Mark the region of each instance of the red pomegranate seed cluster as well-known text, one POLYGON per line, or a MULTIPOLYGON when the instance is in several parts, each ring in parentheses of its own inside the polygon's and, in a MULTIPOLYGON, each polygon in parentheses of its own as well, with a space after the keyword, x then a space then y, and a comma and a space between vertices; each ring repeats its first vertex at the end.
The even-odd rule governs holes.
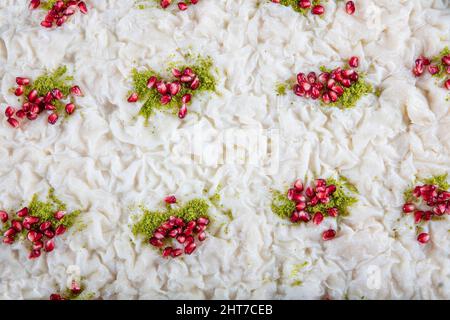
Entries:
POLYGON ((432 59, 422 56, 416 59, 415 64, 412 70, 415 77, 419 77, 423 75, 427 71, 433 76, 441 72, 441 68, 444 72, 442 73, 445 79, 443 83, 443 87, 448 90, 450 90, 450 77, 449 79, 450 71, 450 54, 442 56, 441 60, 433 63, 432 59))
MULTIPOLYGON (((56 2, 48 12, 41 24, 44 28, 52 28, 54 25, 58 27, 62 26, 68 19, 71 16, 79 9, 81 13, 85 14, 88 12, 87 7, 84 1, 74 0, 64 1, 60 0, 56 2)), ((29 5, 30 9, 38 9, 41 5, 41 0, 31 0, 29 5)))
MULTIPOLYGON (((317 205, 322 204, 326 204, 330 202, 330 199, 336 190, 336 186, 332 184, 328 185, 324 179, 316 179, 314 186, 309 186, 305 188, 300 178, 294 182, 293 187, 288 190, 287 196, 289 200, 294 201, 297 206, 290 217, 290 221, 294 223, 307 222, 311 221, 316 225, 320 225, 326 216, 333 217, 337 217, 340 211, 336 208, 331 208, 327 209, 327 212, 317 212, 312 215, 308 212, 317 205)), ((336 234, 336 230, 330 229, 323 232, 322 237, 323 240, 330 240, 334 238, 336 234)))
MULTIPOLYGON (((436 185, 426 184, 425 185, 417 186, 413 189, 413 198, 411 202, 408 202, 403 205, 403 210, 404 214, 408 215, 413 212, 414 218, 415 224, 419 224, 431 220, 433 216, 439 217, 445 214, 450 215, 450 191, 440 190, 436 185), (422 210, 418 207, 422 204, 422 210)), ((417 239, 420 243, 424 244, 428 242, 430 238, 428 233, 423 232, 418 235, 417 239)))
MULTIPOLYGON (((24 102, 19 110, 9 105, 5 110, 5 115, 9 124, 14 128, 19 127, 19 120, 26 118, 31 121, 36 120, 42 112, 47 111, 49 114, 47 118, 49 124, 55 124, 58 120, 59 116, 54 102, 66 99, 60 89, 56 88, 48 92, 44 96, 39 96, 38 91, 32 88, 26 96, 24 95, 26 87, 32 86, 29 78, 17 77, 16 82, 17 86, 14 91, 14 94, 19 97, 24 96, 24 102)), ((71 101, 65 105, 65 112, 69 115, 75 111, 76 106, 71 101)), ((70 89, 70 93, 75 96, 83 96, 80 87, 76 85, 70 89)))
MULTIPOLYGON (((311 10, 311 13, 315 15, 321 15, 325 13, 325 7, 319 4, 314 4, 314 1, 310 0, 299 0, 297 6, 298 4, 298 8, 305 10, 311 10)), ((355 10, 356 10, 355 5, 353 1, 347 1, 346 4, 346 12, 351 15, 354 14, 355 10)), ((273 3, 282 4, 282 0, 271 0, 273 3)))
MULTIPOLYGON (((15 214, 16 217, 10 219, 8 213, 5 211, 0 211, 0 221, 6 226, 6 230, 3 235, 4 236, 3 241, 4 244, 13 244, 17 239, 19 235, 25 235, 27 240, 31 245, 31 250, 29 256, 30 259, 38 258, 41 254, 41 251, 50 252, 54 250, 55 246, 55 237, 63 234, 67 230, 64 226, 60 225, 54 228, 52 221, 40 221, 40 218, 29 215, 29 211, 27 207, 24 207, 15 214)), ((57 211, 54 215, 54 218, 59 221, 64 217, 65 212, 61 211, 57 211)))
MULTIPOLYGON (((189 5, 194 5, 198 3, 200 1, 198 0, 189 0, 185 1, 178 1, 177 5, 179 9, 179 10, 184 11, 188 9, 189 5)), ((160 4, 163 9, 167 8, 174 2, 171 0, 161 0, 160 4)))
MULTIPOLYGON (((178 79, 172 82, 167 82, 154 76, 150 77, 147 82, 147 88, 151 90, 156 90, 160 96, 160 103, 163 105, 170 103, 174 97, 181 93, 182 86, 183 86, 191 90, 197 90, 200 86, 200 79, 191 68, 186 68, 182 71, 176 69, 172 69, 172 75, 178 79)), ((185 118, 187 111, 187 104, 192 100, 192 95, 188 93, 182 96, 181 100, 182 104, 177 115, 181 119, 185 118)), ((137 102, 139 98, 137 93, 133 92, 128 98, 128 102, 133 103, 137 102)))
POLYGON ((297 74, 297 83, 293 86, 293 90, 296 95, 301 97, 310 98, 314 100, 321 98, 322 102, 327 104, 338 101, 340 97, 344 94, 345 89, 350 87, 358 81, 359 75, 354 69, 358 67, 359 63, 359 58, 354 56, 349 59, 348 63, 351 68, 347 68, 343 69, 339 67, 329 72, 324 72, 317 76, 315 72, 311 72, 306 75, 302 73, 297 74))
POLYGON ((206 233, 205 231, 209 223, 209 219, 205 217, 201 217, 196 220, 186 221, 178 217, 171 216, 170 218, 163 223, 155 231, 152 238, 149 240, 150 244, 158 248, 164 248, 164 240, 171 239, 175 239, 182 247, 167 246, 163 249, 162 254, 165 258, 170 256, 176 258, 184 253, 189 255, 193 253, 197 247, 195 240, 195 236, 200 241, 204 241, 206 238, 206 233))

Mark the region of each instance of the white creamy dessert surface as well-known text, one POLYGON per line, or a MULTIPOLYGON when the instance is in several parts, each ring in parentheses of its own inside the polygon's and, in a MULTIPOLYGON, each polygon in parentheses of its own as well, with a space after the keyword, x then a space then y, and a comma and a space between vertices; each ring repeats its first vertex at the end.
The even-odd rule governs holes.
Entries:
POLYGON ((0 209, 16 208, 37 193, 44 197, 51 186, 70 207, 87 209, 82 219, 88 227, 58 239, 56 251, 31 261, 21 243, 0 246, 0 299, 47 299, 50 294, 65 287, 68 266, 78 266, 88 290, 103 299, 320 299, 326 294, 334 299, 450 299, 450 219, 430 224, 431 240, 425 247, 417 242, 412 219, 402 218, 403 192, 416 177, 450 172, 450 104, 447 91, 437 86, 429 74, 416 80, 410 72, 415 59, 422 53, 431 57, 450 44, 450 1, 426 0, 358 0, 355 16, 346 15, 343 2, 327 1, 324 18, 309 15, 305 17, 288 8, 260 0, 202 0, 182 13, 177 9, 137 8, 134 0, 91 0, 88 15, 75 14, 62 28, 48 30, 38 25, 45 12, 28 10, 28 0, 3 0, 0 4, 0 194, 0 209), (148 245, 133 238, 130 228, 133 205, 143 203, 152 209, 167 195, 174 194, 182 201, 203 196, 203 189, 214 191, 220 185, 222 206, 233 211, 234 219, 212 236, 191 256, 166 261, 148 245), (136 117, 140 106, 126 102, 131 68, 149 65, 160 71, 184 49, 212 57, 219 74, 218 94, 206 94, 195 100, 186 119, 157 113, 146 127, 142 117, 136 117), (319 227, 309 224, 296 227, 272 214, 270 207, 272 189, 284 189, 298 177, 318 175, 325 177, 338 173, 346 176, 359 188, 359 202, 342 222, 337 238, 323 243, 320 233, 336 223, 328 218, 319 227), (9 92, 17 75, 33 77, 61 65, 67 65, 86 96, 77 100, 79 107, 69 121, 48 126, 44 117, 13 130, 2 115, 7 105, 17 105, 17 98, 9 92), (246 164, 181 163, 176 155, 184 153, 186 135, 199 129, 206 141, 228 129, 278 130, 280 136, 279 169, 274 173, 246 164), (280 97, 275 94, 276 83, 318 67, 343 62, 354 54, 360 58, 360 70, 366 73, 368 82, 381 89, 381 96, 366 95, 354 109, 321 108, 315 103, 290 94, 280 97))

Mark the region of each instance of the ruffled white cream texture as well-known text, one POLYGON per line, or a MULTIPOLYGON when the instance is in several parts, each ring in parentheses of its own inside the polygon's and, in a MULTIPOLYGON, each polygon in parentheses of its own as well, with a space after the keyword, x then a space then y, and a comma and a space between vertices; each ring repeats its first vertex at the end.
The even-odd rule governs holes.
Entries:
POLYGON ((58 239, 56 251, 35 261, 29 261, 21 244, 0 247, 0 297, 4 299, 43 298, 65 286, 68 266, 78 265, 89 289, 102 299, 193 298, 288 298, 317 299, 326 294, 336 299, 399 299, 450 299, 449 221, 430 222, 432 242, 422 247, 416 241, 411 218, 401 218, 402 193, 416 175, 424 176, 450 171, 449 103, 445 101, 446 93, 428 75, 416 81, 411 75, 411 65, 418 54, 434 55, 449 42, 450 14, 448 1, 357 1, 357 14, 348 17, 341 2, 327 1, 324 19, 312 16, 304 17, 287 8, 256 0, 204 0, 186 11, 153 9, 137 10, 133 0, 90 0, 88 15, 75 14, 64 27, 50 31, 38 26, 43 12, 28 12, 26 0, 3 0, 0 5, 0 110, 17 101, 8 91, 17 75, 37 76, 45 69, 67 64, 86 95, 76 101, 79 108, 69 121, 52 126, 46 125, 44 118, 25 124, 21 129, 12 130, 3 118, 0 125, 0 206, 14 209, 36 192, 44 196, 49 186, 55 187, 59 196, 73 208, 85 208, 86 229, 58 239), (216 229, 214 234, 193 256, 166 261, 148 246, 131 240, 129 206, 141 202, 154 207, 166 194, 176 194, 181 200, 202 195, 203 189, 213 189, 222 185, 222 204, 233 211, 235 219, 216 229), (205 95, 194 101, 189 116, 183 121, 165 114, 156 114, 148 128, 142 118, 135 118, 139 107, 126 102, 131 67, 147 64, 161 70, 167 60, 187 48, 213 57, 219 72, 219 95, 205 95), (321 226, 293 226, 275 217, 270 210, 270 188, 285 188, 296 176, 331 175, 337 172, 346 176, 360 189, 360 202, 342 223, 336 239, 325 243, 320 240, 321 232, 336 222, 327 218, 321 226), (222 165, 217 167, 200 164, 182 165, 173 155, 183 153, 183 134, 201 128, 207 142, 216 133, 230 128, 279 129, 280 135, 280 169, 274 175, 247 165, 222 165), (381 97, 367 96, 352 110, 322 109, 313 103, 292 96, 276 97, 274 86, 299 71, 308 71, 357 54, 370 82, 381 89, 381 97), (296 276, 290 276, 294 265, 306 263, 296 276))

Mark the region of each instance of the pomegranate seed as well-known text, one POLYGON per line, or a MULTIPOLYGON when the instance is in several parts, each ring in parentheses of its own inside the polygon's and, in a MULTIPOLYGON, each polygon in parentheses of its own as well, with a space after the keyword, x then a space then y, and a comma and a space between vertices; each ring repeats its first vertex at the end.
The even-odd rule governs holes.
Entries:
POLYGON ((324 93, 322 96, 322 100, 325 104, 329 104, 331 101, 330 97, 328 93, 324 93))
POLYGON ((198 224, 207 225, 209 224, 209 219, 205 217, 201 217, 197 219, 197 222, 198 224))
POLYGON ((409 203, 405 203, 403 207, 403 212, 406 213, 410 213, 414 211, 415 209, 415 208, 414 204, 409 203))
POLYGON ((164 7, 164 9, 168 7, 171 3, 172 0, 161 0, 160 4, 163 9, 164 7))
POLYGON ((336 85, 332 87, 331 90, 335 92, 338 96, 342 96, 344 92, 343 88, 338 85, 336 85))
MULTIPOLYGON (((183 227, 185 225, 184 220, 180 218, 176 218, 175 223, 176 226, 183 227)), ((180 229, 179 234, 181 231, 180 229)))
POLYGON ((338 95, 333 91, 329 91, 328 94, 330 98, 331 102, 336 102, 338 99, 338 95))
POLYGON ((42 237, 44 235, 36 231, 32 230, 28 232, 27 237, 29 241, 35 243, 33 242, 39 241, 42 237))
POLYGON ((359 58, 355 56, 352 56, 349 60, 348 62, 349 66, 353 68, 357 68, 359 64, 359 58))
POLYGON ((172 73, 174 77, 179 78, 182 76, 182 72, 179 70, 175 68, 173 70, 172 68, 172 73))
POLYGON ((15 229, 11 227, 12 228, 7 229, 4 234, 5 237, 12 237, 17 233, 15 229))
POLYGON ((82 1, 78 3, 78 7, 79 7, 81 13, 83 14, 87 14, 88 10, 86 5, 85 2, 82 1))
POLYGON ((444 84, 444 87, 448 90, 450 90, 450 79, 447 79, 444 84))
POLYGON ((169 204, 173 204, 177 202, 177 200, 175 196, 173 195, 171 196, 169 196, 164 199, 165 202, 169 204))
POLYGON ((322 234, 322 239, 325 241, 331 240, 331 239, 335 238, 336 234, 336 231, 332 229, 331 229, 324 231, 322 234))
POLYGON ((156 88, 158 92, 162 95, 164 95, 168 92, 166 84, 162 81, 160 81, 156 83, 156 88))
POLYGON ((29 224, 29 225, 33 225, 38 223, 40 219, 38 217, 28 216, 24 218, 23 222, 29 224))
POLYGON ((195 242, 192 242, 187 245, 186 246, 184 252, 189 255, 193 253, 195 250, 197 246, 196 246, 195 242))
POLYGON ((184 83, 187 83, 192 81, 193 79, 193 77, 192 76, 184 75, 183 75, 180 77, 180 81, 184 83))
POLYGON ((49 115, 48 118, 48 123, 53 125, 57 122, 58 118, 58 114, 57 113, 53 113, 49 115))
POLYGON ((163 105, 167 105, 165 104, 171 103, 169 102, 173 99, 172 98, 170 95, 166 94, 167 95, 163 95, 160 100, 160 103, 163 105))
POLYGON ((337 189, 335 185, 330 185, 326 187, 325 191, 327 195, 332 195, 336 190, 337 189))
POLYGON ((128 101, 130 103, 134 103, 138 101, 138 95, 137 93, 133 93, 129 96, 128 101))
POLYGON ((183 2, 179 2, 178 5, 179 10, 184 11, 188 8, 188 5, 187 4, 183 2))
POLYGON ((154 76, 152 76, 148 79, 147 84, 147 88, 151 89, 154 88, 157 82, 157 78, 154 76))
POLYGON ((447 56, 443 56, 441 60, 443 64, 448 65, 446 66, 450 66, 450 55, 445 55, 447 56))
POLYGON ((29 212, 27 207, 25 207, 20 210, 16 212, 16 215, 19 217, 25 217, 27 216, 29 212))
POLYGON ((298 212, 299 218, 299 220, 305 222, 307 222, 311 220, 311 217, 309 213, 304 211, 300 211, 298 212))
POLYGON ((320 225, 322 222, 324 218, 323 214, 320 212, 316 212, 318 213, 314 214, 313 219, 313 223, 317 225, 320 225))
POLYGON ((46 28, 51 28, 53 26, 52 23, 44 20, 44 21, 41 22, 40 25, 46 28))
POLYGON ((422 211, 416 211, 414 215, 414 220, 416 224, 420 223, 424 214, 424 212, 422 211))
POLYGON ((11 118, 14 114, 16 111, 13 107, 9 106, 5 109, 5 115, 7 118, 11 118))
POLYGON ((165 258, 170 256, 172 252, 173 248, 172 250, 172 247, 167 247, 163 250, 162 255, 165 258))
POLYGON ((305 209, 306 207, 306 202, 300 202, 296 204, 296 210, 301 211, 305 209))
POLYGON ((422 75, 424 71, 424 66, 422 65, 420 66, 415 66, 413 69, 413 73, 415 77, 418 77, 422 75))
POLYGON ((38 97, 38 93, 36 89, 34 89, 30 91, 28 95, 28 99, 30 102, 34 102, 37 98, 38 97))
POLYGON ((200 241, 204 241, 206 238, 206 234, 205 232, 201 232, 200 234, 199 232, 198 239, 200 241))
POLYGON ((179 243, 182 244, 185 242, 186 238, 186 236, 184 235, 178 235, 176 238, 179 243))
POLYGON ((52 90, 51 89, 51 93, 53 97, 57 100, 59 100, 63 99, 64 96, 63 95, 61 91, 57 88, 56 88, 52 90))
POLYGON ((33 10, 38 8, 39 7, 41 3, 40 4, 40 0, 31 0, 29 6, 29 8, 33 10))
POLYGON ((55 231, 55 235, 61 235, 65 233, 66 229, 63 225, 59 225, 56 229, 55 231))
POLYGON ((11 244, 14 243, 14 239, 11 237, 6 237, 6 235, 3 239, 3 243, 7 244, 11 244))
POLYGON ((281 0, 272 0, 273 3, 280 3, 281 0))
POLYGON ((302 183, 301 179, 297 179, 294 183, 294 187, 296 192, 302 192, 304 187, 303 183, 302 183))
POLYGON ((65 216, 66 212, 64 211, 58 211, 54 214, 54 218, 58 220, 60 220, 65 216))
POLYGON ((71 93, 72 94, 76 96, 83 96, 83 94, 79 86, 78 85, 74 85, 76 86, 71 87, 70 91, 71 93))
POLYGON ((327 210, 327 214, 331 217, 337 217, 339 212, 337 208, 330 208, 328 209, 327 210))
POLYGON ((298 3, 301 8, 306 9, 311 7, 311 1, 309 0, 300 0, 302 1, 298 1, 300 2, 298 3))
POLYGON ((47 104, 46 104, 44 108, 45 110, 52 111, 56 110, 56 107, 53 105, 49 103, 47 104))
POLYGON ((20 77, 16 77, 16 83, 19 85, 25 85, 25 86, 30 84, 30 79, 28 78, 20 77))
POLYGON ((58 18, 56 22, 56 24, 58 27, 63 25, 67 20, 68 19, 67 16, 63 16, 59 18, 58 18))
POLYGON ((0 221, 3 223, 7 222, 9 217, 8 218, 8 213, 4 211, 0 211, 0 221))
POLYGON ((24 92, 24 90, 22 86, 18 86, 15 90, 14 94, 17 96, 21 96, 24 92))
POLYGON ((420 244, 424 244, 428 242, 429 242, 430 237, 428 233, 422 233, 420 234, 419 234, 417 238, 418 242, 422 243, 420 244))
POLYGON ((43 242, 41 241, 35 241, 33 244, 33 250, 39 250, 43 248, 44 246, 43 242))
POLYGON ((45 221, 47 222, 43 222, 40 226, 39 229, 42 231, 44 231, 50 228, 52 224, 50 221, 45 221))
POLYGON ((72 103, 70 103, 66 105, 65 108, 66 113, 70 115, 75 111, 75 105, 72 103))
POLYGON ((206 230, 206 225, 202 224, 198 224, 195 228, 194 230, 197 234, 198 233, 202 232, 206 230))
POLYGON ((181 119, 185 118, 187 114, 187 108, 186 104, 183 104, 179 111, 178 116, 181 119))
POLYGON ((70 16, 74 14, 75 12, 76 11, 72 8, 69 7, 65 9, 63 13, 64 15, 65 16, 70 16))
POLYGON ((155 232, 154 231, 153 237, 159 240, 161 240, 165 238, 165 234, 161 232, 157 232, 159 231, 155 232))
POLYGON ((190 68, 188 67, 183 70, 183 75, 193 77, 195 76, 195 74, 193 70, 190 68))
POLYGON ((199 88, 200 84, 200 79, 196 76, 192 82, 190 86, 191 89, 193 90, 197 90, 199 88))
POLYGON ((32 250, 29 255, 29 259, 33 259, 37 258, 41 255, 41 251, 39 250, 32 250))
POLYGON ((150 244, 156 247, 161 247, 163 246, 163 242, 160 240, 154 237, 152 237, 149 241, 150 244))
POLYGON ((346 4, 346 12, 350 15, 354 14, 355 10, 355 5, 353 1, 347 1, 346 4))
POLYGON ((325 11, 323 6, 321 5, 315 5, 312 9, 312 11, 311 9, 312 14, 317 15, 322 15, 324 12, 325 11))
POLYGON ((314 87, 311 90, 311 98, 314 100, 318 99, 320 96, 320 90, 318 88, 314 87))
POLYGON ((290 219, 291 222, 294 223, 298 222, 300 219, 299 213, 296 211, 294 211, 291 216, 290 219))
POLYGON ((183 96, 181 100, 183 104, 187 104, 191 101, 192 95, 190 94, 187 94, 183 95, 183 96))
POLYGON ((439 72, 439 67, 437 65, 431 64, 428 66, 428 70, 431 75, 433 75, 439 72))
POLYGON ((51 294, 50 296, 50 300, 55 301, 64 300, 61 295, 57 294, 51 294))
POLYGON ((52 239, 55 235, 54 231, 50 229, 48 229, 44 231, 44 234, 47 238, 52 239))
POLYGON ((54 240, 52 240, 54 239, 50 240, 45 243, 45 247, 44 248, 46 252, 50 252, 54 250, 55 246, 54 240))
POLYGON ((306 82, 301 82, 300 85, 302 89, 306 92, 310 90, 312 86, 308 82, 304 81, 306 82))
POLYGON ((193 237, 194 236, 187 236, 185 242, 185 246, 189 244, 190 243, 194 242, 195 241, 193 237))
POLYGON ((179 249, 173 249, 171 252, 172 257, 176 257, 180 256, 183 252, 183 250, 178 248, 179 249))
POLYGON ((17 220, 12 220, 11 224, 12 228, 18 232, 22 231, 23 227, 21 222, 17 220))
POLYGON ((190 3, 194 5, 197 4, 199 0, 191 0, 190 3))
POLYGON ((174 229, 170 231, 169 230, 168 235, 169 237, 174 238, 178 235, 179 231, 178 233, 178 229, 174 229))

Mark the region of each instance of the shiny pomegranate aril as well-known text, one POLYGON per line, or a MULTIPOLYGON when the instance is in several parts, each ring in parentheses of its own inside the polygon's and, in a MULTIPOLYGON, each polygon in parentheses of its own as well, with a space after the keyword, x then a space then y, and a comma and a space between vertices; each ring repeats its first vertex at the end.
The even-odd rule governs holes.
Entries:
POLYGON ((185 242, 186 238, 186 236, 184 235, 178 235, 176 238, 179 243, 182 244, 185 242))
POLYGON ((348 62, 349 66, 353 68, 357 68, 359 65, 359 58, 355 56, 352 56, 349 60, 348 62))
POLYGON ((206 238, 206 233, 204 232, 202 232, 198 234, 198 240, 200 241, 204 241, 206 238))
POLYGON ((182 76, 182 72, 179 70, 175 68, 173 68, 172 71, 173 76, 177 78, 180 78, 182 76))
POLYGON ((136 93, 132 93, 129 97, 127 101, 130 103, 134 103, 138 101, 138 94, 136 93))
POLYGON ((209 220, 209 219, 205 217, 201 217, 197 219, 197 223, 199 224, 208 225, 210 221, 209 220))
POLYGON ((76 86, 71 87, 70 91, 71 93, 72 94, 76 96, 83 96, 83 94, 79 86, 78 85, 74 85, 76 86))
POLYGON ((300 0, 298 4, 301 8, 306 9, 311 7, 311 1, 309 0, 300 0))
POLYGON ((40 230, 43 231, 44 231, 50 228, 52 224, 50 221, 48 221, 41 223, 41 225, 39 227, 40 230))
POLYGON ((336 102, 338 99, 338 95, 333 91, 329 91, 328 94, 330 98, 331 102, 336 102))
POLYGON ((325 241, 331 240, 331 239, 335 238, 336 234, 336 231, 332 229, 331 229, 324 231, 322 234, 322 239, 325 241))
POLYGON ((29 255, 29 257, 28 255, 29 259, 33 259, 37 258, 41 255, 41 251, 39 250, 32 250, 29 255))
POLYGON ((6 235, 3 239, 3 243, 6 244, 13 244, 14 242, 14 238, 10 237, 6 237, 6 235))
POLYGON ((20 210, 16 212, 16 215, 19 217, 26 217, 28 215, 29 211, 27 207, 25 207, 20 210))
POLYGON ((179 2, 178 5, 179 10, 184 11, 188 8, 188 5, 187 4, 183 2, 179 2))
POLYGON ((322 96, 322 100, 325 104, 329 104, 331 101, 330 97, 328 93, 324 93, 322 96))
POLYGON ((55 232, 51 229, 48 229, 44 231, 44 235, 48 238, 51 239, 55 236, 55 232))
POLYGON ((178 248, 177 249, 173 249, 171 252, 171 256, 173 257, 177 257, 180 256, 183 252, 183 250, 178 248))
POLYGON ((353 1, 347 1, 346 4, 346 12, 351 15, 354 14, 355 10, 355 5, 353 1))
POLYGON ((65 106, 65 110, 67 114, 71 115, 75 110, 75 105, 73 103, 69 103, 65 106))
POLYGON ((51 294, 49 299, 52 301, 57 301, 66 300, 59 294, 51 294))
POLYGON ((8 218, 8 213, 5 211, 0 211, 0 221, 3 223, 7 222, 9 217, 8 218))
POLYGON ((417 241, 422 244, 426 244, 425 243, 429 242, 430 238, 429 234, 427 233, 420 233, 417 238, 417 241))
POLYGON ((56 107, 53 105, 49 103, 47 104, 46 104, 44 108, 45 110, 52 111, 56 110, 56 107))
POLYGON ((172 252, 173 248, 172 250, 172 247, 168 247, 164 248, 164 249, 162 253, 162 256, 165 258, 170 256, 172 252))
POLYGON ((168 91, 167 86, 163 81, 160 81, 156 83, 156 87, 157 91, 162 95, 165 95, 167 92, 168 91))
POLYGON ((312 9, 312 11, 311 9, 312 14, 317 15, 322 15, 325 11, 324 7, 321 5, 315 5, 312 9))
POLYGON ((12 118, 10 117, 14 116, 14 114, 16 111, 13 107, 9 106, 5 109, 5 116, 8 118, 12 118))
POLYGON ((24 90, 22 86, 19 86, 15 89, 14 94, 17 96, 21 96, 24 92, 24 90))
POLYGON ((83 14, 87 14, 88 10, 86 5, 85 2, 82 1, 78 3, 78 7, 79 7, 81 13, 83 14))
POLYGON ((65 233, 66 229, 67 228, 62 225, 61 225, 57 227, 55 231, 55 235, 61 235, 65 233))
POLYGON ((415 77, 418 77, 422 75, 424 71, 424 67, 423 65, 421 66, 415 66, 413 69, 413 73, 415 77))
POLYGON ((311 220, 311 216, 308 212, 304 211, 299 211, 298 214, 299 215, 299 219, 300 221, 307 222, 311 220))
POLYGON ((172 196, 168 196, 163 200, 168 204, 173 204, 177 202, 177 200, 175 196, 173 194, 172 196))
POLYGON ((447 79, 444 84, 444 87, 448 90, 450 90, 450 79, 447 79))
POLYGON ((186 246, 184 252, 189 255, 193 253, 195 250, 197 246, 196 246, 195 242, 192 242, 187 245, 186 246))
POLYGON ((18 232, 22 231, 23 227, 21 222, 17 220, 12 220, 11 224, 12 228, 18 232))
POLYGON ((327 214, 331 217, 337 217, 339 213, 338 209, 336 208, 331 208, 327 209, 327 214))
POLYGON ((34 102, 37 98, 38 97, 38 93, 36 89, 34 89, 30 91, 28 95, 28 99, 30 102, 34 102))
POLYGON ((163 242, 160 240, 154 237, 152 237, 149 241, 150 244, 156 247, 161 247, 163 246, 163 242))
POLYGON ((178 116, 180 119, 184 119, 186 117, 187 113, 187 108, 186 104, 183 104, 181 108, 179 110, 178 116))
POLYGON ((155 87, 158 80, 157 79, 155 76, 152 76, 148 79, 147 84, 147 88, 151 89, 155 87))
POLYGON ((48 118, 48 123, 53 125, 57 122, 58 118, 58 114, 57 113, 53 113, 49 115, 48 118))
POLYGON ((30 84, 30 80, 29 78, 21 77, 16 77, 16 83, 19 85, 25 85, 25 86, 30 84))
POLYGON ((301 220, 300 219, 299 213, 298 211, 294 211, 291 215, 290 217, 290 221, 293 223, 295 223, 301 220))
POLYGON ((323 214, 320 212, 318 212, 314 214, 313 219, 313 223, 317 225, 320 225, 322 222, 324 218, 323 214))
POLYGON ((53 239, 51 240, 47 240, 49 241, 45 242, 44 248, 46 252, 50 252, 54 250, 55 246, 54 240, 53 239))
POLYGON ((161 95, 160 102, 163 105, 165 105, 171 102, 172 98, 172 96, 168 94, 166 94, 162 96, 161 95))
POLYGON ((46 28, 51 28, 53 26, 52 23, 53 22, 49 22, 44 20, 44 21, 41 22, 40 25, 46 28))
POLYGON ((174 230, 170 230, 168 233, 168 236, 172 238, 175 238, 178 234, 179 233, 177 229, 172 229, 174 230))
POLYGON ((414 211, 415 209, 415 208, 414 204, 410 203, 405 203, 403 207, 403 212, 406 213, 410 213, 414 211))
POLYGON ((4 237, 12 237, 18 232, 13 228, 12 227, 8 229, 4 232, 4 237))
POLYGON ((198 233, 202 232, 206 230, 206 225, 202 224, 198 224, 195 228, 194 230, 197 234, 198 233))
POLYGON ((27 239, 31 242, 35 242, 40 240, 42 238, 42 234, 37 232, 37 231, 32 230, 30 231, 29 231, 27 235, 27 239))
POLYGON ((35 241, 33 244, 33 250, 39 250, 43 248, 44 247, 44 243, 41 241, 35 241))
POLYGON ((439 71, 439 67, 437 65, 431 64, 428 66, 428 70, 431 75, 437 74, 439 71))
POLYGON ((190 94, 187 94, 183 95, 183 96, 181 100, 183 104, 187 104, 191 101, 192 95, 190 94))
POLYGON ((445 55, 447 56, 443 56, 441 60, 443 64, 448 65, 446 66, 450 66, 450 55, 445 55))
POLYGON ((200 79, 196 76, 192 82, 190 86, 191 89, 193 90, 197 90, 199 88, 200 84, 200 79))
POLYGON ((66 215, 66 212, 64 211, 57 211, 56 213, 55 211, 54 217, 55 219, 60 220, 66 215))
POLYGON ((422 211, 416 211, 414 215, 414 220, 416 224, 420 223, 424 214, 424 212, 422 211))
POLYGON ((304 202, 300 202, 296 204, 296 210, 301 211, 305 209, 306 207, 306 203, 304 202))
POLYGON ((29 8, 33 10, 33 9, 37 9, 40 5, 41 4, 40 0, 31 0, 29 6, 29 8))

